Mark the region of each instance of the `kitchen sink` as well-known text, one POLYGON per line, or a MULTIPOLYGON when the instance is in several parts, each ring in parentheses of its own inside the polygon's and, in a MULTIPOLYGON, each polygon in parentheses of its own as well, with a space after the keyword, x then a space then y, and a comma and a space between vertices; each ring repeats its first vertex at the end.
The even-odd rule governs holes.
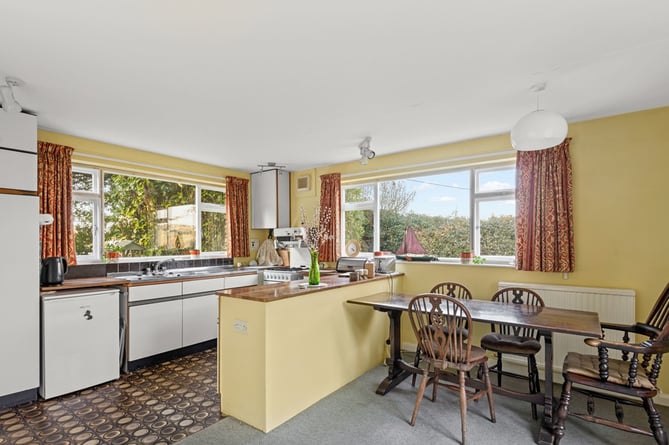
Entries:
POLYGON ((170 269, 162 273, 152 273, 132 274, 128 273, 110 274, 112 276, 134 282, 143 281, 156 281, 179 278, 198 277, 213 275, 221 275, 239 272, 257 271, 264 267, 259 267, 249 266, 236 268, 227 266, 207 266, 203 267, 197 267, 177 269, 170 269))

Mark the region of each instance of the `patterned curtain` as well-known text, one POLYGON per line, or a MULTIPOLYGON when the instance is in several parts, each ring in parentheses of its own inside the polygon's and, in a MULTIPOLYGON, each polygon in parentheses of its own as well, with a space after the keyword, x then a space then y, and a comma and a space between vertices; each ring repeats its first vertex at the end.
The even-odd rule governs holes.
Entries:
POLYGON ((40 202, 40 213, 50 213, 54 219, 53 224, 42 227, 40 232, 41 242, 41 258, 61 256, 66 258, 69 265, 76 265, 76 256, 74 222, 72 206, 72 169, 71 160, 73 148, 46 142, 38 141, 38 191, 40 202))
POLYGON ((564 272, 574 272, 574 243, 572 193, 572 168, 569 153, 569 145, 572 138, 567 138, 562 144, 548 149, 533 151, 521 151, 517 152, 516 171, 517 178, 516 199, 517 208, 516 235, 517 269, 527 271, 564 272))
POLYGON ((246 257, 250 256, 248 193, 249 193, 249 180, 235 177, 226 177, 226 210, 227 214, 226 223, 226 243, 229 257, 246 257))
POLYGON ((325 233, 331 235, 326 241, 322 243, 319 252, 319 261, 328 262, 335 262, 339 256, 340 250, 340 237, 341 191, 341 175, 338 173, 334 173, 320 176, 321 180, 320 211, 320 225, 327 228, 325 233))

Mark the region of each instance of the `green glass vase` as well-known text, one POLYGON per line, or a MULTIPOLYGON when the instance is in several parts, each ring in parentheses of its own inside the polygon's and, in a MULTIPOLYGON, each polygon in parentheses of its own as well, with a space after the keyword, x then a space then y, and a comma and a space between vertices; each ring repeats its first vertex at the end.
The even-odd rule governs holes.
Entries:
POLYGON ((320 284, 320 272, 318 260, 318 250, 311 249, 310 254, 310 259, 311 259, 309 271, 308 282, 309 285, 316 285, 320 284))

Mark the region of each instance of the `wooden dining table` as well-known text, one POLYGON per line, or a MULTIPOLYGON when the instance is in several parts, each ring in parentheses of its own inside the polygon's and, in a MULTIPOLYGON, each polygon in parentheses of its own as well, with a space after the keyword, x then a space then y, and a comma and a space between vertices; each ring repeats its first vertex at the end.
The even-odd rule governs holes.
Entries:
MULTIPOLYGON (((521 392, 493 385, 495 393, 534 403, 545 408, 538 439, 538 444, 553 444, 553 413, 555 406, 553 386, 553 354, 552 337, 553 333, 560 333, 591 337, 601 337, 601 327, 598 314, 594 312, 535 306, 472 299, 460 301, 465 305, 474 321, 499 324, 522 325, 536 329, 544 339, 545 369, 544 393, 533 394, 521 392)), ((385 292, 359 298, 349 299, 348 303, 370 306, 376 310, 387 313, 390 319, 390 332, 389 336, 390 356, 386 361, 388 368, 388 375, 380 384, 375 392, 383 396, 410 375, 423 372, 401 358, 401 314, 407 310, 413 295, 385 292)), ((472 386, 483 388, 482 382, 472 380, 472 386)))

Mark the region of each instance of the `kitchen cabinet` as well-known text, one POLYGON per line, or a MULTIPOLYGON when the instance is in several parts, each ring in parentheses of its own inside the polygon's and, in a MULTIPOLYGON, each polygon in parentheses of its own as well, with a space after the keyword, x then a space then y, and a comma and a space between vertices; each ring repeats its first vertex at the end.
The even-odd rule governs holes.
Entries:
POLYGON ((159 362, 191 351, 196 348, 212 347, 217 338, 218 326, 218 301, 215 292, 230 287, 257 285, 257 274, 230 276, 166 283, 150 284, 139 286, 129 286, 127 294, 127 358, 123 369, 127 371, 150 364, 159 362))
POLYGON ((217 336, 217 331, 218 315, 217 317, 218 306, 217 297, 215 293, 183 299, 183 322, 182 345, 184 347, 215 339, 217 336))
POLYGON ((185 281, 183 284, 183 309, 182 346, 184 347, 216 339, 218 318, 217 314, 218 308, 217 298, 215 291, 225 288, 228 278, 205 279, 207 280, 185 281))
POLYGON ((178 299, 129 307, 129 360, 132 361, 181 348, 182 344, 182 299, 178 299))
POLYGON ((0 119, 0 147, 7 149, 19 150, 31 153, 37 153, 37 117, 23 113, 14 113, 2 112, 0 119))
POLYGON ((0 234, 4 251, 12 253, 0 256, 0 282, 2 282, 2 292, 0 296, 0 351, 2 351, 2 365, 0 373, 0 407, 13 404, 12 394, 17 396, 15 400, 21 401, 25 395, 28 399, 35 399, 39 382, 39 331, 39 255, 38 196, 0 195, 0 234), (7 403, 2 403, 2 396, 11 396, 7 403))
POLYGON ((273 169, 251 173, 251 227, 254 229, 266 229, 290 226, 290 185, 289 172, 278 169, 273 169))
POLYGON ((40 366, 39 265, 39 200, 37 196, 37 122, 35 117, 25 114, 0 111, 0 216, 0 242, 5 253, 0 258, 0 281, 3 287, 0 297, 0 350, 2 354, 2 366, 0 372, 0 408, 36 399, 40 376, 40 366))

